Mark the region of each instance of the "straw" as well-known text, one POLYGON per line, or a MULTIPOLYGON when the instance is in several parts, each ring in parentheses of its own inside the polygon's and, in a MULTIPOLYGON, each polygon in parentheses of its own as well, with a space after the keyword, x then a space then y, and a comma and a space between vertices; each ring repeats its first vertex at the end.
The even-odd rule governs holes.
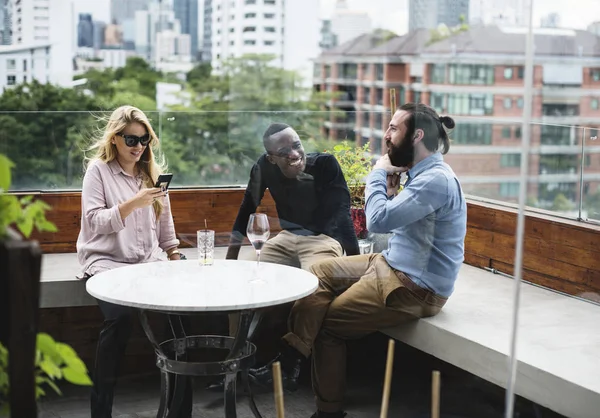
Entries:
POLYGON ((274 396, 277 416, 277 418, 284 418, 284 410, 283 391, 282 384, 281 367, 280 362, 275 362, 272 367, 273 373, 274 396))
POLYGON ((205 230, 209 229, 207 227, 207 221, 205 217, 204 221, 205 225, 205 230))
POLYGON ((432 418, 440 418, 440 371, 433 371, 432 376, 432 397, 431 406, 432 410, 431 415, 432 418))
POLYGON ((392 116, 393 116, 396 110, 396 90, 395 88, 391 88, 390 91, 390 111, 392 116))
POLYGON ((387 418, 388 415, 389 401, 391 389, 391 383, 393 367, 394 355, 394 351, 395 341, 392 339, 390 339, 388 345, 388 350, 386 366, 383 391, 382 404, 380 418, 387 418))

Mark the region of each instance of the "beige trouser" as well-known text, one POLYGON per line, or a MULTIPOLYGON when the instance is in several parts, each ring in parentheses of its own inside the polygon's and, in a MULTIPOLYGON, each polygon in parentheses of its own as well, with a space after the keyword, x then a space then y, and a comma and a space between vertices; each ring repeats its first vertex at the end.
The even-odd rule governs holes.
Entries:
POLYGON ((363 337, 371 333, 409 321, 436 315, 446 303, 446 299, 416 285, 403 273, 391 268, 381 254, 368 254, 327 260, 312 265, 311 271, 319 278, 319 286, 315 293, 295 303, 289 319, 290 332, 283 337, 285 341, 307 357, 312 354, 312 382, 318 409, 324 412, 341 411, 346 383, 346 340, 363 337))
MULTIPOLYGON (((261 262, 267 262, 292 266, 308 270, 315 262, 334 257, 342 257, 343 251, 341 244, 334 239, 326 235, 310 236, 300 236, 284 230, 280 232, 277 236, 267 241, 262 249, 260 258, 261 262)), ((229 333, 233 337, 237 331, 239 314, 229 314, 229 333)), ((253 255, 243 258, 249 260, 256 260, 256 256, 254 252, 253 255)))

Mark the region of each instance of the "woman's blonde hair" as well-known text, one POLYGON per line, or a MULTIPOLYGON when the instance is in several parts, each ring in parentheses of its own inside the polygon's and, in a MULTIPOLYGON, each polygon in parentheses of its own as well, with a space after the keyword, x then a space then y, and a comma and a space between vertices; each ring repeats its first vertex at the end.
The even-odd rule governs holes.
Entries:
MULTIPOLYGON (((165 172, 167 168, 162 155, 160 161, 157 161, 154 151, 159 151, 160 147, 159 139, 152 127, 146 115, 139 109, 133 106, 125 105, 114 110, 106 122, 105 128, 98 136, 98 138, 88 150, 93 152, 93 156, 89 159, 88 165, 93 161, 99 160, 105 163, 109 163, 117 158, 117 150, 115 144, 113 144, 113 138, 118 135, 130 124, 136 122, 145 126, 147 132, 150 136, 150 141, 140 159, 136 164, 143 179, 143 184, 148 188, 152 188, 161 173, 165 172)), ((156 200, 153 204, 157 219, 159 218, 164 206, 160 200, 156 200)))

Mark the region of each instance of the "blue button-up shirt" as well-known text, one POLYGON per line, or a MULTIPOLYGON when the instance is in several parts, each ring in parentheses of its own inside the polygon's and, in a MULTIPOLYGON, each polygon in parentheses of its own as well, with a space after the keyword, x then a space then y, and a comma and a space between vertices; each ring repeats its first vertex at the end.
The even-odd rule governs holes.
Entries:
POLYGON ((382 253, 390 266, 403 272, 418 285, 444 297, 449 297, 453 291, 459 269, 464 259, 464 241, 466 233, 466 204, 459 181, 450 166, 444 163, 441 153, 434 153, 413 166, 408 172, 408 179, 403 190, 391 200, 387 198, 386 171, 382 169, 373 170, 367 180, 365 209, 368 231, 375 233, 394 233, 388 243, 388 249, 382 253))

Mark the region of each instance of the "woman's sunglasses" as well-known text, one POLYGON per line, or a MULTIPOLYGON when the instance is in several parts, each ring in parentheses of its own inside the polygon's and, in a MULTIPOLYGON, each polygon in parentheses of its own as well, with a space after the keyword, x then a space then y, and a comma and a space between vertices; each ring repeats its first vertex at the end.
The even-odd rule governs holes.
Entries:
POLYGON ((147 146, 151 139, 149 134, 146 134, 140 137, 133 135, 129 135, 117 134, 122 137, 124 138, 125 144, 129 147, 134 147, 136 146, 138 142, 143 146, 147 146))

